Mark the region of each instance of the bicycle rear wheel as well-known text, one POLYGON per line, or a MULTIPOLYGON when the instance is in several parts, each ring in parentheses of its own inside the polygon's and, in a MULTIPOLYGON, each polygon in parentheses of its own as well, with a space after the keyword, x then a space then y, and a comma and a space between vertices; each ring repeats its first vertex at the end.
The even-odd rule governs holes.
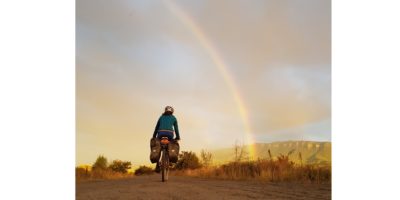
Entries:
POLYGON ((168 157, 166 149, 163 149, 162 152, 161 166, 162 176, 162 182, 164 182, 168 180, 169 168, 169 164, 168 157))

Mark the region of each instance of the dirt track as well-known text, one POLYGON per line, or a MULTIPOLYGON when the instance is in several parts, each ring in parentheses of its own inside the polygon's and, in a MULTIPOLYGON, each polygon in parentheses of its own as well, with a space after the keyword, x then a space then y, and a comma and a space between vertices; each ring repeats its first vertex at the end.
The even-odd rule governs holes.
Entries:
POLYGON ((186 199, 190 200, 195 199, 294 199, 331 199, 331 184, 307 184, 285 183, 264 183, 256 181, 237 181, 215 180, 186 177, 171 176, 169 181, 164 183, 160 181, 160 175, 151 175, 149 176, 140 176, 128 179, 115 180, 93 181, 77 183, 76 188, 76 200, 91 199, 108 199, 112 200, 133 199, 141 199, 145 200, 152 199, 186 199))

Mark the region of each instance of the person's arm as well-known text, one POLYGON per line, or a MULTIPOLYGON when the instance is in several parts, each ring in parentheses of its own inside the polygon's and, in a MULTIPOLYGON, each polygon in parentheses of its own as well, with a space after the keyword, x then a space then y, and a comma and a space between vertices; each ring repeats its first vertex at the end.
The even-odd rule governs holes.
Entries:
POLYGON ((158 135, 157 134, 160 124, 160 118, 157 123, 153 134, 153 138, 154 138, 158 135))
POLYGON ((174 131, 175 129, 176 136, 175 140, 180 140, 180 138, 178 126, 177 120, 175 117, 174 127, 174 131))

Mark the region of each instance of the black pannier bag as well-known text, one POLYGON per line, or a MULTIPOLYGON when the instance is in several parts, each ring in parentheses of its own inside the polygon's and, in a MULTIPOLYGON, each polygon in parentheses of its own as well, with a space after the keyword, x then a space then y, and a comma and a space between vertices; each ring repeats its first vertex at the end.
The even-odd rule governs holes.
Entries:
POLYGON ((179 143, 174 140, 171 140, 168 146, 169 160, 170 162, 175 163, 177 162, 179 153, 179 143))
POLYGON ((150 146, 151 150, 150 155, 150 160, 153 164, 154 163, 158 162, 160 157, 161 147, 160 140, 156 138, 152 138, 150 141, 150 146))

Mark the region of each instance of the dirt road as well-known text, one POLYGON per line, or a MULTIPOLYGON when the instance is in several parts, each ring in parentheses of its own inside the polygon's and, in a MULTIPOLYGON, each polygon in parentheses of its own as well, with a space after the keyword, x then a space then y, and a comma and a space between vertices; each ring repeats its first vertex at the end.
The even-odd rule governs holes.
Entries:
POLYGON ((194 178, 188 177, 171 176, 169 181, 164 183, 160 181, 160 175, 151 175, 149 176, 140 176, 128 179, 115 180, 93 181, 77 183, 76 188, 76 200, 93 199, 108 199, 112 200, 133 199, 144 200, 155 199, 159 200, 164 199, 178 200, 179 199, 246 199, 294 199, 298 200, 303 199, 331 199, 331 184, 270 183, 255 181, 232 181, 194 178))

